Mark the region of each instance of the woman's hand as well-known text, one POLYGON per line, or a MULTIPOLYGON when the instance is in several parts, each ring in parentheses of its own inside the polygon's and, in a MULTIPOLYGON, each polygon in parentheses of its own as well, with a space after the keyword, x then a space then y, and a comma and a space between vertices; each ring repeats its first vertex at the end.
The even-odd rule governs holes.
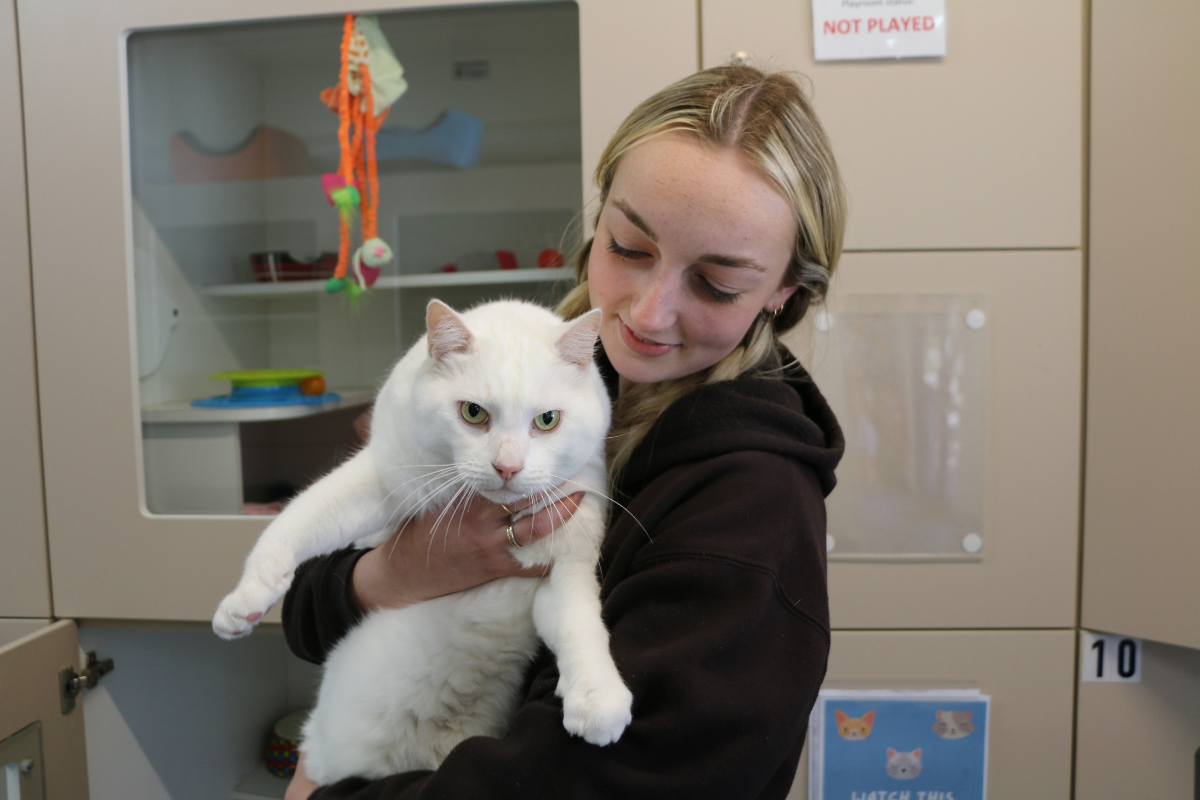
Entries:
POLYGON ((295 773, 286 790, 284 800, 307 800, 310 796, 319 786, 308 778, 304 769, 304 756, 300 755, 297 764, 295 773))
POLYGON ((359 559, 353 572, 350 597, 363 612, 379 608, 397 608, 470 588, 500 577, 539 577, 545 573, 543 568, 525 569, 514 559, 506 531, 511 523, 516 543, 524 546, 545 536, 572 516, 584 495, 579 491, 534 514, 512 523, 512 515, 530 505, 530 500, 520 501, 506 508, 477 495, 464 508, 445 514, 434 512, 407 522, 388 540, 359 559))

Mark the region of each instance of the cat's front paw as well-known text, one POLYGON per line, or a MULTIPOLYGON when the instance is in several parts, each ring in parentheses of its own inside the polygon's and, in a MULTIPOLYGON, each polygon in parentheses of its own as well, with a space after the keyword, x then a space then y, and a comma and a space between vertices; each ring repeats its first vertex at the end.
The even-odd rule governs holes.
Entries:
POLYGON ((287 591, 293 576, 291 571, 266 579, 245 576, 239 586, 222 600, 214 616, 212 624, 215 634, 226 639, 236 639, 249 635, 255 625, 287 591))
POLYGON ((608 679, 596 682, 590 686, 564 687, 561 680, 557 691, 563 699, 564 725, 567 731, 582 738, 592 744, 603 746, 616 742, 621 736, 632 720, 632 694, 620 679, 618 674, 608 679))

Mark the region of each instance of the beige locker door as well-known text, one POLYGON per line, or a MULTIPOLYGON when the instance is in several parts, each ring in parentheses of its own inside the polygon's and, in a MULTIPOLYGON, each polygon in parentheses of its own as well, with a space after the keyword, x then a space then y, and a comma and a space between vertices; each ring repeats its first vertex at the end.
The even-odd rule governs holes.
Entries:
POLYGON ((1075 796, 1081 800, 1119 800, 1123 798, 1183 798, 1195 796, 1195 756, 1200 746, 1200 650, 1143 640, 1140 682, 1083 682, 1079 683, 1075 796))
POLYGON ((1023 0, 998 3, 946 2, 947 55, 942 58, 814 63, 811 6, 806 0, 703 0, 701 8, 704 66, 723 64, 734 52, 747 52, 758 65, 799 71, 810 79, 816 109, 829 134, 849 191, 851 210, 846 246, 850 249, 1035 248, 1081 246, 1083 89, 1085 5, 1081 0, 1023 0))
POLYGON ((79 668, 79 650, 76 624, 70 620, 63 620, 0 648, 0 684, 4 689, 0 705, 0 762, 0 779, 7 778, 5 766, 9 758, 31 761, 30 771, 21 777, 22 798, 39 796, 33 791, 39 778, 43 783, 46 800, 81 800, 88 796, 86 756, 82 702, 77 702, 70 714, 63 714, 59 690, 59 671, 66 667, 79 668))
MULTIPOLYGON (((851 253, 843 257, 828 304, 837 331, 840 307, 861 296, 901 300, 976 295, 985 301, 987 348, 981 548, 972 559, 961 547, 936 558, 844 556, 838 542, 830 553, 829 576, 832 621, 835 628, 1064 628, 1074 626, 1077 564, 1082 322, 1081 317, 1082 267, 1080 253, 1074 251, 913 253, 851 253)), ((873 498, 855 499, 848 476, 854 449, 868 448, 869 430, 852 431, 852 411, 837 404, 836 354, 821 351, 814 333, 810 344, 802 330, 788 340, 850 432, 839 484, 829 500, 831 533, 841 524, 838 492, 855 501, 841 513, 850 514, 873 498)), ((859 386, 859 392, 889 392, 898 388, 890 382, 859 386)), ((916 449, 912 442, 895 447, 891 455, 900 460, 916 449)), ((919 400, 913 414, 929 413, 919 400)))
POLYGON ((5 548, 0 563, 0 617, 47 617, 51 613, 45 530, 35 368, 25 181, 25 163, 15 17, 12 2, 0 2, 0 241, 4 244, 0 254, 0 337, 4 344, 0 349, 0 441, 0 509, 4 509, 0 529, 5 548))
MULTIPOLYGON (((1066 631, 942 631, 870 632, 834 631, 825 688, 930 690, 939 689, 978 689, 991 698, 987 780, 988 797, 1027 800, 1061 800, 1070 796, 1072 731, 1074 632, 1066 631)), ((788 800, 807 799, 808 751, 806 747, 788 800)))
POLYGON ((1200 471, 1200 312, 1200 156, 1195 145, 1200 118, 1197 78, 1200 74, 1200 6, 1190 3, 1147 6, 1097 0, 1093 6, 1087 435, 1082 590, 1082 625, 1200 649, 1200 471))
MULTIPOLYGON (((208 620, 223 593, 235 583, 245 556, 264 525, 263 518, 150 516, 140 503, 140 425, 131 326, 132 210, 128 185, 123 41, 129 30, 359 11, 352 0, 192 0, 166 4, 153 0, 131 0, 85 5, 67 0, 21 0, 19 17, 25 94, 40 389, 49 535, 56 614, 73 617, 208 620)), ((648 94, 695 70, 697 63, 697 20, 694 0, 580 0, 583 173, 589 175, 610 131, 648 94)), ((389 8, 447 6, 451 3, 404 0, 389 8)))

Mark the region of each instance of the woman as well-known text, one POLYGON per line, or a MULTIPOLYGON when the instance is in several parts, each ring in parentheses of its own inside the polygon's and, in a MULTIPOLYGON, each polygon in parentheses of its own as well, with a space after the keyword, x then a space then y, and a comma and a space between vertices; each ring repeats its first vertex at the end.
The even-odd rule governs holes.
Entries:
MULTIPOLYGON (((609 461, 616 497, 628 510, 616 509, 601 552, 602 600, 614 658, 634 696, 633 722, 618 742, 601 749, 563 730, 555 664, 545 647, 527 674, 527 695, 505 739, 475 738, 460 743, 436 772, 413 772, 373 782, 352 779, 318 790, 313 798, 539 797, 782 798, 789 792, 828 652, 824 501, 844 445, 836 421, 812 381, 777 341, 823 294, 840 255, 845 213, 841 184, 826 138, 802 93, 789 78, 734 65, 696 73, 645 101, 625 121, 601 158, 596 174, 601 203, 594 234, 575 262, 578 284, 559 307, 565 318, 602 308, 601 361, 616 399, 609 461)), ((342 551, 303 566, 284 605, 285 631, 296 654, 318 662, 366 609, 404 605, 522 572, 508 555, 509 511, 481 499, 472 506, 461 537, 428 568, 422 537, 409 532, 370 552, 342 551)), ((570 500, 513 526, 518 545, 549 533, 551 518, 570 513, 570 500)), ((288 798, 304 798, 315 788, 299 771, 288 798)))

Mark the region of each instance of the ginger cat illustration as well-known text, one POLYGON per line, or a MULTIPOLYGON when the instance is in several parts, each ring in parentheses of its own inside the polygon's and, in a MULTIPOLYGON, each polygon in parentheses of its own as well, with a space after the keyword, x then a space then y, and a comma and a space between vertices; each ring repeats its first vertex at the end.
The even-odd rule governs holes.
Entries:
POLYGON ((875 710, 869 711, 859 718, 850 718, 840 710, 835 710, 835 719, 839 735, 844 739, 853 740, 861 740, 869 737, 872 729, 875 717, 875 710))

